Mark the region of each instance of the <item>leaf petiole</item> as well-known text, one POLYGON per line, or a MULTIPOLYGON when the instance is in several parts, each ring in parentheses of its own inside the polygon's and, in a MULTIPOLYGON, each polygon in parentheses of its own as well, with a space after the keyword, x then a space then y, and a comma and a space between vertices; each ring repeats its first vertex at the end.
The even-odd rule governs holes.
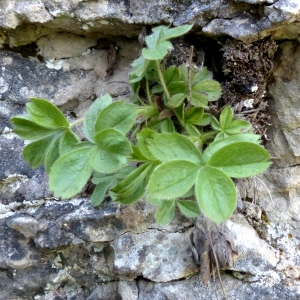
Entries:
POLYGON ((85 118, 83 118, 85 117, 81 118, 75 121, 69 125, 69 128, 73 127, 78 124, 84 121, 85 118))

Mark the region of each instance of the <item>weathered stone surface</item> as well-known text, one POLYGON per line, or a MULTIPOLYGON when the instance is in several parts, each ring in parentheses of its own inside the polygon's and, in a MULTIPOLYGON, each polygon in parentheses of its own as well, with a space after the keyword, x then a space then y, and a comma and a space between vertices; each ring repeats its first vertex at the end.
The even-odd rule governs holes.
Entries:
POLYGON ((110 283, 104 284, 96 288, 92 293, 87 299, 88 300, 104 300, 108 299, 115 300, 119 300, 121 299, 118 293, 118 282, 112 282, 110 283))
MULTIPOLYGON (((224 296, 220 284, 218 280, 207 285, 202 284, 200 276, 194 276, 188 279, 179 281, 164 283, 155 283, 143 280, 138 281, 139 293, 139 299, 144 300, 162 299, 171 300, 178 300, 185 299, 196 300, 219 299, 223 299, 224 296)), ((300 295, 300 291, 299 287, 287 287, 273 282, 272 277, 266 282, 258 282, 245 285, 242 281, 228 275, 222 275, 222 279, 228 299, 259 300, 269 299, 280 300, 294 300, 298 299, 300 295)))
POLYGON ((136 281, 119 281, 118 288, 118 292, 121 297, 122 300, 138 300, 139 294, 138 286, 137 285, 136 281))
MULTIPOLYGON (((174 26, 188 23, 194 24, 198 31, 202 29, 205 33, 213 36, 226 35, 246 41, 256 40, 263 35, 267 36, 270 32, 279 37, 284 33, 289 34, 289 38, 297 38, 297 32, 298 25, 287 30, 286 25, 299 20, 299 12, 300 8, 298 0, 237 0, 229 2, 218 0, 208 1, 204 0, 198 1, 178 1, 164 0, 148 2, 142 1, 124 1, 118 2, 109 0, 100 2, 76 0, 68 1, 44 0, 38 3, 33 3, 29 1, 6 1, 1 2, 3 14, 0 20, 0 28, 10 31, 34 22, 39 29, 37 32, 32 32, 29 36, 41 37, 46 30, 50 29, 75 33, 84 35, 98 33, 98 37, 117 36, 125 36, 130 37, 137 36, 143 24, 156 24, 173 22, 174 26)), ((15 36, 14 40, 8 41, 12 47, 19 38, 15 36)))
POLYGON ((190 231, 181 234, 179 233, 169 233, 169 234, 156 230, 152 230, 147 232, 138 234, 133 234, 127 233, 115 239, 112 243, 115 253, 115 259, 114 263, 116 272, 120 275, 130 278, 134 278, 141 276, 152 281, 165 282, 185 278, 193 274, 196 270, 191 254, 189 246, 189 241, 190 231))
POLYGON ((293 152, 294 156, 300 156, 300 151, 298 143, 300 136, 300 114, 299 116, 300 106, 299 102, 300 96, 300 90, 297 78, 299 77, 300 58, 300 44, 297 42, 285 42, 280 47, 280 53, 278 59, 280 63, 274 71, 274 82, 269 86, 270 92, 273 98, 275 108, 278 113, 278 117, 281 124, 281 128, 286 138, 290 148, 293 152))
MULTIPOLYGON (((48 191, 48 178, 43 168, 32 171, 23 160, 22 151, 24 144, 11 131, 9 120, 13 115, 25 113, 25 106, 30 96, 43 97, 60 106, 70 119, 81 118, 97 96, 109 92, 115 97, 128 96, 130 90, 126 83, 131 62, 138 56, 141 48, 138 42, 129 39, 138 35, 144 25, 194 23, 193 33, 217 39, 227 37, 252 42, 270 35, 281 45, 274 61, 274 72, 272 80, 269 84, 271 125, 267 135, 271 139, 267 144, 275 164, 261 177, 265 186, 256 179, 241 192, 238 211, 245 216, 237 215, 225 224, 238 250, 235 264, 221 276, 229 299, 300 299, 299 281, 300 271, 299 240, 300 208, 299 169, 300 160, 299 143, 299 57, 300 5, 298 0, 243 0, 223 1, 219 0, 179 1, 121 1, 43 0, 39 1, 5 0, 0 3, 0 44, 3 48, 0 52, 0 153, 0 300, 42 300, 121 299, 125 300, 170 299, 213 299, 223 297, 218 280, 207 286, 203 285, 193 262, 189 239, 194 222, 176 214, 175 220, 167 226, 157 225, 154 218, 155 208, 143 200, 129 206, 123 206, 106 199, 101 208, 92 209, 86 192, 74 199, 64 202, 51 198, 52 194, 48 191), (108 76, 107 50, 99 45, 98 38, 109 38, 116 48, 117 58, 113 74, 108 76), (279 42, 287 39, 295 39, 288 42, 279 42), (270 190, 272 200, 266 188, 270 190)), ((218 59, 211 63, 211 67, 221 70, 218 59)), ((212 61, 210 52, 205 58, 212 61)), ((259 92, 264 98, 265 88, 259 92)))

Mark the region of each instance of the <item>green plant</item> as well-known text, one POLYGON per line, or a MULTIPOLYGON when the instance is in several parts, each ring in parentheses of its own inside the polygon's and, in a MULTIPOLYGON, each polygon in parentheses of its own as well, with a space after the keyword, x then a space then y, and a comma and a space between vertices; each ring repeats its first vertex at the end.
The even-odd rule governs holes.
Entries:
POLYGON ((195 69, 190 61, 188 65, 165 67, 167 57, 172 48, 171 39, 187 33, 193 26, 186 25, 175 28, 161 26, 154 28, 152 34, 146 38, 147 48, 143 49, 141 56, 133 62, 129 80, 133 93, 131 99, 135 104, 128 104, 124 101, 113 102, 111 97, 107 94, 97 99, 90 108, 84 119, 70 124, 59 109, 46 100, 34 98, 27 104, 28 116, 15 116, 11 121, 18 136, 23 139, 33 141, 24 148, 24 158, 34 169, 45 163, 46 171, 50 174, 49 185, 55 196, 64 199, 69 198, 79 193, 91 177, 91 181, 96 185, 91 198, 92 205, 99 206, 107 193, 115 200, 123 204, 132 204, 145 195, 147 201, 157 206, 156 218, 159 223, 166 224, 174 218, 175 205, 186 217, 196 217, 201 212, 217 224, 228 219, 235 209, 237 197, 235 186, 231 178, 242 178, 256 175, 267 169, 270 164, 268 152, 260 145, 259 136, 251 133, 251 124, 245 121, 233 119, 233 113, 229 106, 225 107, 218 119, 210 113, 209 102, 218 100, 222 91, 220 84, 214 80, 212 74, 206 67, 195 69), (87 140, 81 141, 71 128, 83 120, 83 131, 87 140))

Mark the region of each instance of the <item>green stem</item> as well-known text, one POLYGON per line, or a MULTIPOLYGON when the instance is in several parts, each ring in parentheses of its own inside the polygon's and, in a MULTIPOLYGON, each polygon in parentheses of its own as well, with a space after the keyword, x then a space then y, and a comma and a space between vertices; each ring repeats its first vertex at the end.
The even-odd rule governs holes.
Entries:
POLYGON ((78 124, 79 123, 83 122, 85 118, 81 118, 77 120, 70 124, 69 127, 70 128, 78 124))
POLYGON ((207 139, 214 136, 215 135, 219 133, 216 131, 210 131, 212 132, 208 132, 201 135, 200 138, 203 142, 207 139))
POLYGON ((171 98, 165 82, 164 79, 160 65, 160 61, 158 60, 156 60, 156 64, 158 73, 160 80, 160 82, 166 95, 168 101, 170 101, 170 97, 171 98))
POLYGON ((149 86, 149 82, 146 78, 146 89, 148 101, 150 105, 153 105, 152 98, 151 100, 151 95, 149 86))

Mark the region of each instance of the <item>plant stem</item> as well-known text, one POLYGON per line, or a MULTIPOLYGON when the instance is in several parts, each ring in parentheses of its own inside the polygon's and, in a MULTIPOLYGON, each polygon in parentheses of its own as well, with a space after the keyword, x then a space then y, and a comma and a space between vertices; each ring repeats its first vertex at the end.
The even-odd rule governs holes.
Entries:
POLYGON ((203 142, 204 141, 209 138, 214 136, 215 135, 219 133, 216 131, 210 131, 212 132, 208 132, 201 135, 200 138, 203 142))
POLYGON ((77 120, 70 124, 69 127, 70 128, 78 124, 79 123, 83 122, 85 118, 81 118, 77 120))
POLYGON ((151 95, 149 86, 149 82, 146 78, 146 89, 148 101, 150 105, 153 105, 152 98, 151 100, 151 95))
POLYGON ((170 101, 170 97, 171 98, 165 82, 164 79, 160 65, 160 61, 158 60, 156 60, 156 64, 158 73, 160 80, 160 82, 166 95, 168 101, 170 101))

